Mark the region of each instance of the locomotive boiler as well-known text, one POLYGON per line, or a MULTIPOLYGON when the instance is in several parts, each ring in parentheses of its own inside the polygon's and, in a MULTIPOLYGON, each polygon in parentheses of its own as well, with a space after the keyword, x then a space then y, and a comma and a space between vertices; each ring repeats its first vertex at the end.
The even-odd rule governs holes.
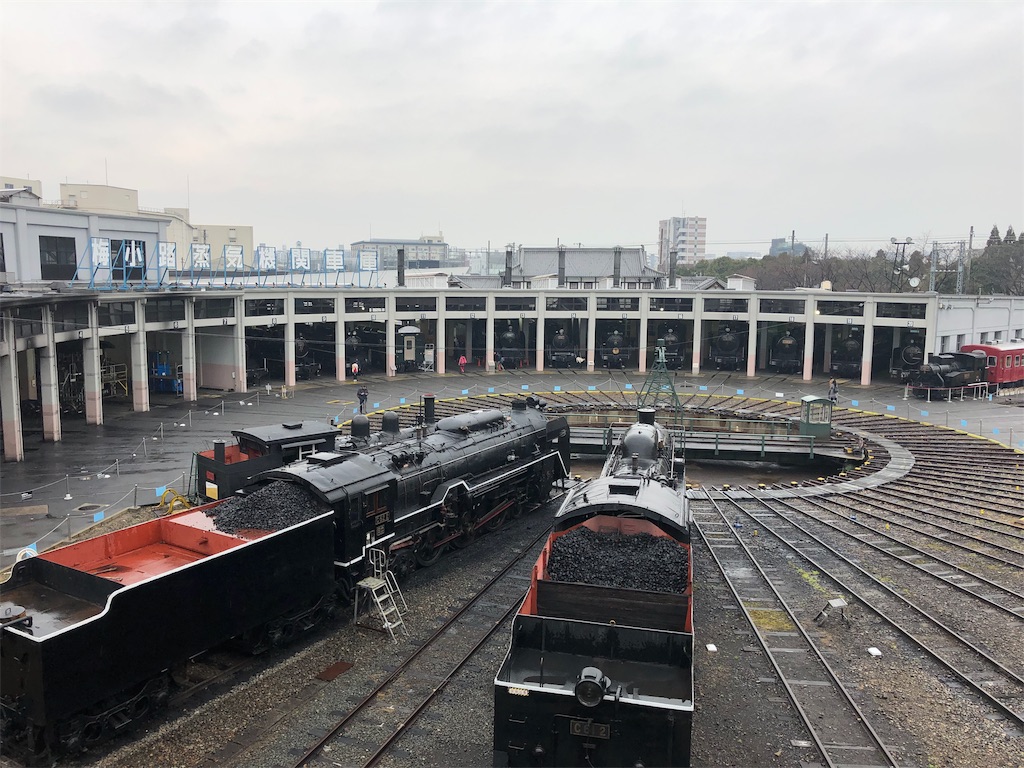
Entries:
POLYGON ((693 678, 692 573, 688 514, 683 476, 675 470, 674 447, 668 433, 654 421, 655 409, 641 409, 639 422, 629 428, 606 462, 601 475, 573 489, 560 508, 543 551, 533 569, 528 593, 513 622, 510 648, 494 679, 493 765, 498 766, 689 766, 691 725, 694 709, 693 678))
POLYGON ((928 363, 923 364, 909 374, 907 382, 916 389, 916 394, 925 398, 928 389, 948 389, 986 381, 986 355, 984 351, 975 350, 970 352, 954 352, 931 355, 928 363))
POLYGON ((560 328, 551 339, 548 346, 548 361, 552 368, 569 368, 575 365, 578 354, 564 328, 560 328))
POLYGON ((730 326, 725 326, 725 330, 713 340, 711 346, 711 359, 717 370, 740 370, 745 362, 746 345, 742 334, 732 330, 730 326))
POLYGON ((801 342, 792 335, 788 330, 784 335, 777 339, 772 347, 768 368, 781 373, 798 373, 802 368, 803 363, 802 359, 803 351, 801 342))
POLYGON ((396 574, 434 563, 449 546, 461 546, 547 498, 553 483, 568 474, 569 433, 564 417, 546 418, 539 400, 514 401, 511 411, 485 410, 449 417, 402 431, 393 419, 390 435, 372 440, 366 420, 357 422, 350 449, 316 452, 297 464, 260 473, 246 493, 18 561, 9 580, 1 585, 0 697, 4 752, 30 764, 49 764, 58 756, 97 744, 133 725, 168 700, 175 672, 197 654, 230 640, 253 653, 284 644, 331 618, 352 597, 356 583, 369 572, 370 551, 380 551, 396 574))
POLYGON ((497 353, 502 359, 504 367, 508 369, 517 368, 524 358, 524 350, 520 335, 510 323, 504 332, 499 336, 497 346, 497 353))
POLYGON ((667 370, 678 370, 683 367, 684 362, 683 353, 683 345, 682 340, 673 328, 669 328, 662 337, 665 343, 665 362, 667 370))
POLYGON ((861 370, 863 346, 860 338, 849 336, 841 341, 836 349, 832 350, 831 364, 830 368, 832 375, 847 378, 859 377, 861 370))
POLYGON ((919 369, 924 359, 923 345, 920 339, 915 335, 893 351, 892 359, 890 365, 890 375, 902 382, 907 381, 913 372, 919 369))
POLYGON ((625 347, 625 338, 620 329, 616 329, 607 336, 599 351, 601 363, 603 367, 611 369, 620 369, 625 368, 628 361, 628 353, 625 347))

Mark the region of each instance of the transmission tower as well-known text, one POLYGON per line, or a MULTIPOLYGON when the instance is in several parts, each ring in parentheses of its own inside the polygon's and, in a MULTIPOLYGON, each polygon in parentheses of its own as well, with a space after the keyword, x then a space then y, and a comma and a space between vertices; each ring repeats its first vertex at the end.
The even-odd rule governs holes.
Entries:
POLYGON ((937 288, 937 278, 939 274, 956 273, 956 294, 962 294, 964 289, 965 257, 966 249, 964 240, 957 242, 932 243, 929 283, 929 291, 934 292, 937 288))
POLYGON ((657 410, 659 406, 670 409, 674 418, 679 417, 681 406, 672 377, 667 368, 665 354, 666 345, 664 339, 657 339, 655 349, 655 360, 645 379, 643 386, 638 396, 638 408, 653 408, 657 410))

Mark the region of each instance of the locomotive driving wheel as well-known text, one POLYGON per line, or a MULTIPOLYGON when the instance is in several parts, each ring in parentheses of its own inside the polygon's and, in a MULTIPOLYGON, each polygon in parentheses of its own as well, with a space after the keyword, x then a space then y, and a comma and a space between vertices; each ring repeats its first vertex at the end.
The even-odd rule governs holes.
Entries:
POLYGON ((430 531, 422 537, 415 547, 415 558, 417 563, 422 567, 428 567, 436 563, 443 553, 445 545, 438 543, 442 536, 440 530, 435 528, 430 531))

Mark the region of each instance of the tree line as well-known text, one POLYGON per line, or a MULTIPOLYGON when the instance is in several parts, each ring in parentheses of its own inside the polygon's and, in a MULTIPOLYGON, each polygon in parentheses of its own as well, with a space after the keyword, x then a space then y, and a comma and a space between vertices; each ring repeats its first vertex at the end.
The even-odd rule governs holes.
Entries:
MULTIPOLYGON (((892 252, 881 248, 873 253, 850 248, 831 250, 826 254, 809 248, 802 254, 795 256, 786 252, 773 256, 743 259, 721 257, 678 268, 677 273, 683 276, 712 276, 724 279, 733 274, 742 274, 755 279, 761 290, 786 290, 798 287, 816 287, 829 280, 834 291, 905 292, 928 290, 931 264, 931 250, 926 246, 905 256, 900 274, 895 274, 896 260, 892 252), (911 287, 911 278, 917 277, 918 284, 911 287)), ((1024 236, 1018 239, 1011 225, 1002 236, 994 225, 985 247, 965 254, 964 293, 969 294, 997 294, 1024 295, 1024 236)), ((939 293, 954 293, 956 289, 956 253, 946 249, 939 259, 935 288, 939 293)))

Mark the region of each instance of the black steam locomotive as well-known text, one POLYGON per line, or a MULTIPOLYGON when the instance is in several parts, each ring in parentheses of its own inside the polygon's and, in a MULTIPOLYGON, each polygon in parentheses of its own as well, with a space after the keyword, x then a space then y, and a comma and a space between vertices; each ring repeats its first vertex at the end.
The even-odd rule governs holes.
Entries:
POLYGON ((599 351, 601 364, 603 367, 611 369, 621 369, 625 368, 628 362, 628 353, 625 347, 625 338, 620 330, 616 329, 607 336, 599 351))
POLYGON ((797 373, 801 371, 803 363, 802 357, 803 353, 802 345, 798 339, 793 336, 789 330, 784 335, 778 338, 772 347, 768 367, 772 370, 782 373, 797 373))
POLYGON ((689 766, 691 728, 694 709, 693 678, 692 577, 688 513, 682 476, 675 472, 674 449, 666 431, 654 422, 654 409, 644 409, 608 459, 600 476, 573 489, 556 515, 553 530, 533 570, 530 590, 513 622, 511 646, 494 679, 493 765, 497 766, 689 766))
POLYGON ((569 368, 576 365, 578 354, 571 340, 567 334, 564 328, 560 328, 551 339, 548 346, 548 362, 551 367, 556 368, 569 368))
MULTIPOLYGON (((262 332, 250 334, 246 341, 246 365, 248 382, 257 385, 264 375, 281 379, 285 376, 286 361, 284 331, 275 328, 262 332)), ((322 367, 315 357, 311 346, 302 336, 298 336, 294 342, 296 379, 310 379, 321 374, 322 367)))
POLYGON ((459 546, 548 497, 553 482, 567 474, 569 450, 567 421, 541 414, 542 403, 532 398, 515 402, 510 413, 486 409, 407 429, 373 440, 367 420, 354 421, 353 450, 313 453, 300 463, 259 474, 257 490, 48 552, 15 564, 10 580, 0 586, 2 652, 0 656, 3 750, 26 763, 40 764, 98 743, 132 725, 168 699, 174 673, 198 653, 232 640, 253 653, 282 644, 332 617, 367 572, 371 549, 383 552, 395 573, 434 563, 448 546, 459 546))
POLYGON ((503 366, 507 369, 518 368, 525 358, 523 345, 520 333, 515 330, 510 323, 504 332, 499 336, 496 350, 502 361, 503 366))
POLYGON ((863 346, 861 340, 853 335, 839 341, 838 347, 833 349, 831 359, 831 375, 847 378, 854 378, 859 376, 861 372, 863 346))
POLYGON ((902 382, 907 381, 912 374, 919 369, 924 359, 923 341, 915 335, 906 341, 898 348, 894 349, 890 366, 890 375, 902 382))
POLYGON ((669 328, 662 337, 665 343, 665 362, 667 370, 679 370, 684 366, 683 347, 682 340, 673 328, 669 328))
POLYGON ((739 370, 743 367, 746 357, 746 348, 743 335, 732 330, 730 326, 725 326, 724 331, 711 341, 711 361, 718 370, 739 370))
POLYGON ((930 389, 949 389, 986 381, 986 353, 980 349, 968 352, 952 352, 931 355, 928 363, 922 364, 908 374, 907 383, 915 388, 915 393, 920 397, 925 397, 930 389))

